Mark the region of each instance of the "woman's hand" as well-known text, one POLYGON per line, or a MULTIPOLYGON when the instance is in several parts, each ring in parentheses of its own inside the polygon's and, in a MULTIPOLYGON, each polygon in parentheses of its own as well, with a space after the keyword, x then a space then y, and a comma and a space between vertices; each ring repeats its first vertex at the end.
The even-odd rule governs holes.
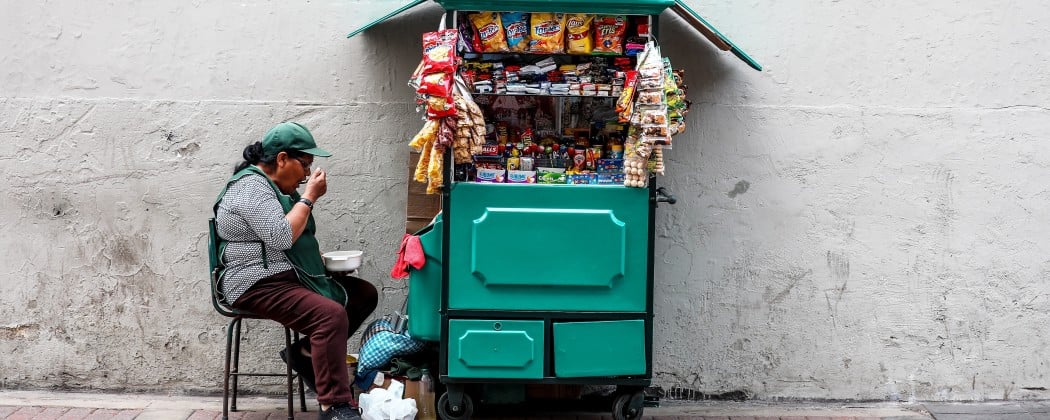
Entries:
POLYGON ((307 182, 304 192, 301 196, 315 202, 327 192, 327 186, 326 173, 320 168, 316 168, 313 174, 307 182))

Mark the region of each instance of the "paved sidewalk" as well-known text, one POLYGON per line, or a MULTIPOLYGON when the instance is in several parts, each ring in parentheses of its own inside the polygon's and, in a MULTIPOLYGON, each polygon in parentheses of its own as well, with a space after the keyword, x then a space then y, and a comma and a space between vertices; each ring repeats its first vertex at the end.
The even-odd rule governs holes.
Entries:
MULTIPOLYGON (((197 397, 170 395, 68 393, 32 391, 0 391, 0 420, 46 419, 78 420, 85 419, 170 420, 204 420, 221 419, 222 397, 197 397)), ((932 418, 920 407, 891 403, 769 403, 747 402, 689 402, 663 401, 660 407, 647 407, 642 418, 668 420, 674 419, 767 420, 919 420, 932 418)), ((239 411, 231 414, 230 419, 276 420, 286 418, 285 399, 280 397, 241 396, 238 400, 239 411)), ((586 419, 611 419, 610 413, 539 412, 525 413, 517 412, 514 417, 504 416, 474 417, 479 420, 503 418, 586 419)), ((308 412, 296 411, 295 420, 313 420, 317 418, 317 402, 308 400, 308 412)))

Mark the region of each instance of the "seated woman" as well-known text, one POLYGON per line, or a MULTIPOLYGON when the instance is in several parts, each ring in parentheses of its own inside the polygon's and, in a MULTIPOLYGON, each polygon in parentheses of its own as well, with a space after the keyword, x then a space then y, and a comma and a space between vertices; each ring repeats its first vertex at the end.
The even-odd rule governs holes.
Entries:
POLYGON ((307 336, 309 341, 296 348, 281 351, 282 358, 291 357, 294 368, 316 393, 321 408, 320 419, 355 420, 360 418, 353 396, 345 359, 348 339, 374 310, 378 301, 377 289, 366 281, 345 275, 336 282, 326 274, 315 234, 314 220, 311 214, 316 202, 327 192, 326 173, 318 168, 311 173, 310 168, 315 157, 327 157, 332 155, 317 146, 310 132, 301 124, 286 122, 274 126, 261 141, 248 146, 243 151, 244 162, 239 163, 213 207, 225 271, 221 277, 222 292, 231 306, 278 322, 307 336), (305 181, 306 186, 301 196, 296 189, 305 181))

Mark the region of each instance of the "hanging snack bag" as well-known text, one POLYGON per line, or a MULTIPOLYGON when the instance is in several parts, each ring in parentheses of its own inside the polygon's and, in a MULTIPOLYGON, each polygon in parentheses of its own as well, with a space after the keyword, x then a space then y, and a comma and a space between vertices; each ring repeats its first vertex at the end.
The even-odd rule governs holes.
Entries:
POLYGON ((595 44, 593 50, 593 54, 613 54, 618 55, 623 53, 623 42, 628 20, 623 16, 615 15, 613 16, 598 16, 594 23, 595 31, 595 44))
POLYGON ((500 18, 504 28, 509 52, 527 52, 529 47, 529 23, 527 14, 519 12, 500 13, 500 18))
POLYGON ((495 12, 482 12, 469 15, 469 18, 473 25, 481 42, 482 52, 504 52, 508 51, 507 39, 506 38, 499 13, 495 12))
POLYGON ((440 72, 446 72, 450 74, 455 72, 457 64, 456 49, 458 37, 458 31, 454 28, 433 32, 428 32, 423 34, 423 64, 422 75, 440 72))
POLYGON ((442 72, 438 72, 425 75, 421 77, 419 85, 417 89, 417 93, 432 96, 438 96, 446 98, 452 97, 452 78, 450 73, 442 72))
POLYGON ((547 54, 553 54, 565 52, 564 43, 565 15, 561 13, 532 13, 530 21, 531 38, 529 42, 529 52, 547 54))
POLYGON ((594 15, 582 14, 568 14, 566 20, 567 53, 572 54, 591 54, 594 47, 594 43, 591 30, 594 19, 594 15))

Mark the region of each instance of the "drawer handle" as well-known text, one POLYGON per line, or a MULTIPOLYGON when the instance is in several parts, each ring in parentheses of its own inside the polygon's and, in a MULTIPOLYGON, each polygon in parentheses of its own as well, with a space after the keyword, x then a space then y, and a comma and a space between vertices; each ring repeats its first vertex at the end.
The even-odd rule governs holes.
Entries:
POLYGON ((502 329, 502 324, 499 322, 495 322, 493 325, 494 330, 499 331, 502 329))

